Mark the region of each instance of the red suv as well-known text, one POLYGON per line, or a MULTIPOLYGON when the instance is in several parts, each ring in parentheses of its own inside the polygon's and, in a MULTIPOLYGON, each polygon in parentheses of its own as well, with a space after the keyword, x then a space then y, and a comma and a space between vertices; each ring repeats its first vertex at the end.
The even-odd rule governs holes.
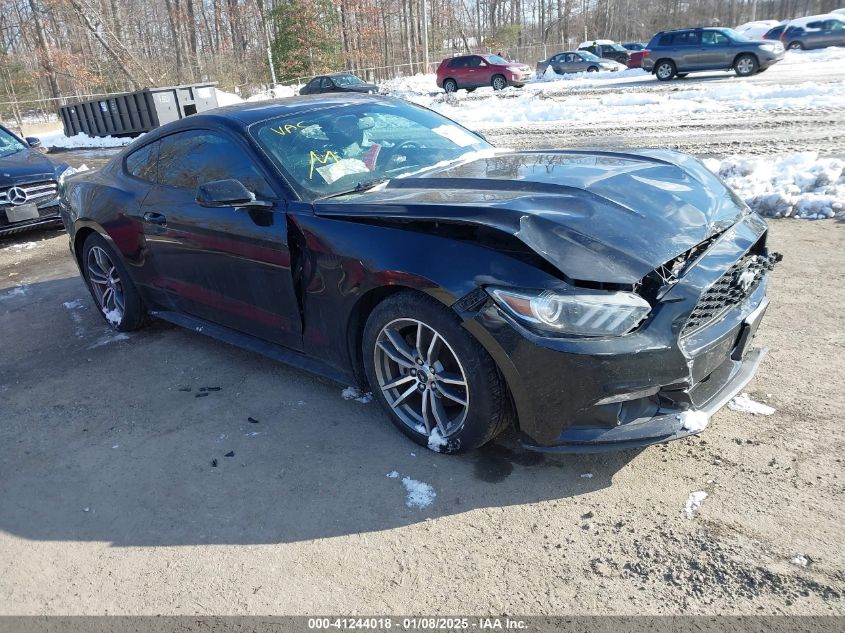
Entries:
POLYGON ((491 86, 496 90, 501 90, 508 86, 515 86, 520 87, 533 77, 533 71, 527 65, 516 62, 509 62, 501 57, 491 54, 473 54, 443 59, 437 70, 437 85, 443 88, 447 93, 454 92, 461 88, 465 88, 470 91, 483 86, 491 86))

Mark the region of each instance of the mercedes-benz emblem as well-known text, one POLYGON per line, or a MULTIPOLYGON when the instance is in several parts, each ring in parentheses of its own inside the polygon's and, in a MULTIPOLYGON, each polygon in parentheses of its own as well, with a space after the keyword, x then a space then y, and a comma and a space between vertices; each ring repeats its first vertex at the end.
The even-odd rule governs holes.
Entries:
POLYGON ((26 203, 28 199, 27 191, 19 187, 15 186, 8 190, 7 194, 9 202, 13 205, 21 205, 26 203))

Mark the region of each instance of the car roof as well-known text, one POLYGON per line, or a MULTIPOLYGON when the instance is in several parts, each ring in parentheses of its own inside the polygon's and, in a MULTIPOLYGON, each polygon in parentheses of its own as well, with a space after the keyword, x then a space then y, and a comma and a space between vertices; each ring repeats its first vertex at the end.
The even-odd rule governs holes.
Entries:
POLYGON ((835 19, 841 21, 845 20, 845 16, 841 14, 828 13, 826 14, 821 14, 793 19, 788 23, 787 27, 801 27, 811 22, 831 19, 835 19))
POLYGON ((587 46, 592 46, 593 44, 602 45, 611 45, 616 43, 615 41, 607 39, 598 39, 596 40, 591 40, 583 42, 579 45, 579 48, 587 46))
MULTIPOLYGON (((394 105, 408 103, 402 100, 391 96, 344 92, 313 95, 296 96, 260 101, 250 101, 221 107, 196 114, 181 120, 175 124, 166 126, 166 133, 180 129, 199 127, 206 125, 217 125, 230 128, 244 128, 256 122, 276 117, 294 115, 320 109, 334 108, 365 103, 394 105)), ((149 136, 157 135, 157 130, 150 133, 149 136)))

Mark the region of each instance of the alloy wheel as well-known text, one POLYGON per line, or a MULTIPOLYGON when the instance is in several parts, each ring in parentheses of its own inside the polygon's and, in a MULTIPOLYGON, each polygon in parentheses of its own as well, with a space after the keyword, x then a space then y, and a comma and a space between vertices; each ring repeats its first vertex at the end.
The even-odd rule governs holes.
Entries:
POLYGON ((496 90, 503 90, 506 86, 506 82, 504 78, 498 76, 493 79, 493 88, 496 90))
POLYGON ((737 69, 739 73, 743 75, 751 73, 754 65, 753 60, 747 57, 743 57, 737 64, 737 69))
POLYGON ((429 436, 436 431, 444 438, 454 435, 461 429, 469 411, 469 388, 465 371, 453 349, 438 331, 417 319, 401 318, 386 324, 378 334, 374 351, 374 365, 378 385, 388 404, 405 425, 418 433, 429 436))
POLYGON ((668 79, 672 74, 672 68, 670 64, 664 63, 659 66, 657 70, 657 74, 659 78, 664 79, 668 79))
POLYGON ((444 84, 444 91, 447 93, 451 93, 456 92, 457 88, 457 83, 452 80, 447 80, 444 84))
POLYGON ((119 325, 125 311, 125 300, 123 286, 117 270, 108 253, 102 247, 94 246, 88 252, 86 266, 89 280, 100 308, 104 313, 108 321, 115 326, 119 325))

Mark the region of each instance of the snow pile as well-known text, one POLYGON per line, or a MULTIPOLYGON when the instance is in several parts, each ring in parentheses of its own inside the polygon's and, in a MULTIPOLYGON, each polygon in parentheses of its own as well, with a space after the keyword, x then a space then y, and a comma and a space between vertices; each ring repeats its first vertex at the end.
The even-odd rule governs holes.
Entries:
POLYGON ((28 287, 24 285, 19 284, 10 290, 0 295, 0 301, 8 299, 19 296, 23 296, 26 295, 28 287))
POLYGON ((215 88, 216 97, 218 106, 222 107, 237 104, 243 102, 243 100, 240 96, 236 94, 223 91, 219 89, 215 88))
POLYGON ((761 415, 768 416, 774 414, 776 410, 772 407, 755 401, 746 393, 742 393, 728 402, 728 408, 734 411, 756 415, 761 415))
POLYGON ((406 476, 402 479, 402 483, 407 492, 406 506, 411 507, 423 508, 429 506, 434 500, 436 493, 431 485, 410 478, 406 476))
POLYGON ((345 400, 354 400, 358 402, 366 404, 372 401, 373 397, 372 392, 363 392, 359 389, 355 387, 350 386, 342 390, 341 397, 345 400))
POLYGON ((106 308, 103 308, 103 312, 108 322, 115 327, 119 326, 121 322, 123 317, 122 312, 118 309, 110 310, 106 308))
POLYGON ((691 517, 701 508, 703 501, 707 498, 708 494, 704 491, 696 491, 691 493, 690 494, 685 505, 685 509, 688 516, 691 517))
POLYGON ((605 81, 647 76, 651 74, 642 68, 625 68, 622 64, 618 64, 620 70, 614 71, 584 72, 557 74, 550 65, 548 66, 542 75, 538 76, 537 80, 543 82, 566 81, 575 81, 579 83, 579 87, 587 87, 594 84, 599 84, 605 81))
POLYGON ((777 65, 781 66, 813 63, 838 62, 845 61, 845 48, 834 47, 830 47, 825 49, 809 50, 787 50, 784 59, 777 65))
POLYGON ((39 133, 38 137, 44 147, 50 148, 67 149, 80 149, 120 147, 126 146, 135 140, 135 138, 121 138, 109 136, 103 137, 91 137, 83 133, 70 137, 66 137, 61 129, 56 131, 40 134, 39 133))
POLYGON ((441 91, 437 86, 435 74, 425 74, 419 73, 412 76, 403 76, 388 80, 379 84, 379 87, 383 90, 394 96, 405 98, 420 95, 427 95, 441 91))
POLYGON ((695 411, 687 410, 676 417, 682 421, 682 428, 695 433, 703 431, 708 426, 710 419, 706 413, 702 411, 695 411))
POLYGON ((398 478, 399 474, 398 472, 394 470, 395 471, 391 471, 385 475, 387 476, 385 477, 393 479, 398 478))
POLYGON ((767 217, 794 217, 808 219, 822 219, 845 215, 845 160, 834 158, 820 158, 817 153, 808 152, 776 157, 730 157, 722 160, 706 159, 705 164, 709 169, 720 176, 754 210, 767 217))

